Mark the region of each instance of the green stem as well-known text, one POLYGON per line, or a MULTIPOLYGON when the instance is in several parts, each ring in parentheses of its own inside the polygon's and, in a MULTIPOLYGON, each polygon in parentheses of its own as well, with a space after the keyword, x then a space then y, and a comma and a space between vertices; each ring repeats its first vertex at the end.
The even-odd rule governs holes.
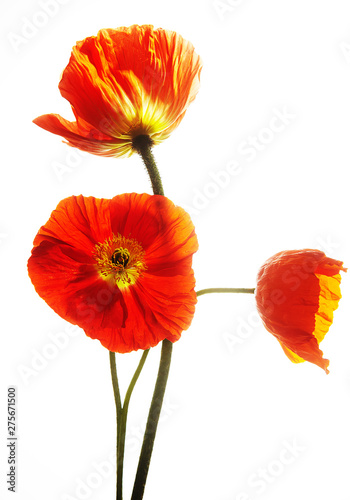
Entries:
POLYGON ((117 375, 116 364, 115 353, 110 351, 109 350, 110 364, 112 382, 117 412, 120 412, 121 408, 121 401, 119 388, 117 375))
POLYGON ((253 288, 206 288, 208 289, 203 289, 195 293, 199 296, 206 294, 213 293, 241 293, 254 294, 255 289, 253 288))
POLYGON ((111 374, 115 401, 116 407, 117 435, 116 454, 117 469, 116 488, 116 500, 122 500, 122 474, 123 472, 120 466, 121 457, 120 456, 120 429, 122 418, 122 408, 117 373, 116 364, 115 353, 110 351, 109 353, 111 374))
POLYGON ((109 353, 113 388, 115 398, 117 418, 117 447, 116 452, 117 472, 116 495, 116 500, 122 500, 123 496, 122 492, 123 490, 123 469, 125 445, 126 429, 128 408, 133 390, 141 372, 149 352, 149 349, 144 351, 140 360, 137 368, 130 383, 125 397, 123 406, 121 405, 121 401, 117 373, 115 355, 114 351, 109 353))
POLYGON ((151 138, 147 135, 139 135, 133 139, 132 143, 133 147, 141 156, 146 168, 150 178, 152 185, 153 193, 159 195, 164 195, 164 192, 160 175, 153 156, 151 149, 153 142, 151 138))
MULTIPOLYGON (((120 500, 122 500, 123 471, 125 446, 126 430, 128 410, 130 400, 133 390, 141 372, 149 352, 149 349, 144 351, 140 360, 137 368, 130 383, 125 397, 123 406, 121 410, 119 426, 117 426, 118 431, 117 444, 117 491, 120 491, 120 496, 120 500)), ((119 500, 119 498, 117 495, 117 500, 119 500)))
POLYGON ((149 413, 143 442, 136 476, 133 490, 131 500, 142 500, 149 468, 154 442, 156 432, 165 391, 169 372, 172 350, 172 343, 166 339, 162 343, 162 350, 158 374, 149 413))
POLYGON ((149 349, 148 349, 143 352, 143 353, 137 368, 127 390, 123 406, 123 410, 127 413, 131 395, 135 385, 138 379, 143 367, 147 357, 149 353, 149 349))

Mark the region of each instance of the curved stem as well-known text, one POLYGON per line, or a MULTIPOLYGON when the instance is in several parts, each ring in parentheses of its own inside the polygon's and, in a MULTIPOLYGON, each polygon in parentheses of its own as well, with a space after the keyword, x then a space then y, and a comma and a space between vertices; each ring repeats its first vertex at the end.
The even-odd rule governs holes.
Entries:
POLYGON ((206 288, 208 289, 203 289, 197 292, 196 291, 197 297, 205 294, 214 293, 241 293, 254 294, 255 289, 253 288, 206 288))
POLYGON ((151 138, 147 135, 139 135, 133 139, 133 147, 141 156, 146 168, 150 178, 152 184, 153 194, 164 195, 164 192, 159 172, 154 158, 151 149, 153 142, 151 138))
POLYGON ((117 464, 116 492, 116 500, 122 500, 122 475, 123 471, 120 465, 121 460, 120 453, 120 436, 121 432, 122 412, 122 408, 117 373, 116 364, 115 353, 110 351, 109 353, 111 374, 115 401, 116 406, 117 438, 116 450, 117 464))
POLYGON ((143 352, 143 353, 137 368, 127 390, 124 401, 123 407, 123 411, 127 412, 132 392, 141 372, 147 357, 149 353, 149 349, 148 349, 143 352))
POLYGON ((117 408, 117 412, 120 412, 121 408, 121 401, 119 387, 117 375, 116 365, 115 354, 114 352, 109 351, 110 365, 112 381, 113 388, 116 407, 117 408))
POLYGON ((149 468, 154 442, 156 432, 163 400, 168 377, 171 359, 172 349, 172 343, 166 339, 162 343, 162 350, 158 374, 149 413, 143 442, 136 476, 133 490, 131 500, 142 500, 149 468))

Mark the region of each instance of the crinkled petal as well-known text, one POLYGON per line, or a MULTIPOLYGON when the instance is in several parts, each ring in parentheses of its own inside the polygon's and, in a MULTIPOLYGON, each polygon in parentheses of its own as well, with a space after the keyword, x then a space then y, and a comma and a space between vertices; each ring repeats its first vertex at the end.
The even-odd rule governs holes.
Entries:
POLYGON ((91 126, 88 129, 88 124, 81 125, 82 121, 80 118, 79 122, 71 122, 63 118, 59 115, 53 114, 47 114, 36 118, 33 122, 42 128, 54 134, 64 137, 69 145, 77 148, 83 151, 102 156, 110 157, 119 156, 117 157, 130 156, 132 143, 131 138, 122 139, 118 139, 106 136, 91 126))

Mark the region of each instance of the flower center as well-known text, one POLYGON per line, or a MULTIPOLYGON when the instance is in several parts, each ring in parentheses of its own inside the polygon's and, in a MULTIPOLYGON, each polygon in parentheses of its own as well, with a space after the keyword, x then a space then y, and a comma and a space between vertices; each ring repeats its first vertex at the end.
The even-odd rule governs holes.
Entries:
POLYGON ((130 254, 128 250, 124 248, 117 248, 113 253, 111 257, 111 260, 113 264, 121 265, 125 268, 129 260, 130 256, 130 254))
POLYGON ((128 239, 119 234, 115 235, 101 243, 96 244, 93 253, 96 263, 96 267, 101 278, 108 281, 122 289, 135 284, 146 268, 144 261, 144 257, 145 253, 140 244, 133 239, 128 239))

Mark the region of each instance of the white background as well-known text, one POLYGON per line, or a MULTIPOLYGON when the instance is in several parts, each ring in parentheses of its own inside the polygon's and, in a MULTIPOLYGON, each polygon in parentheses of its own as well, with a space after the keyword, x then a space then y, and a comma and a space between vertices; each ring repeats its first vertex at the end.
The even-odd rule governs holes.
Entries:
MULTIPOLYGON (((1 310, 0 481, 1 498, 14 498, 6 490, 7 455, 6 444, 6 386, 16 384, 18 393, 18 461, 17 500, 105 500, 115 498, 114 469, 115 414, 107 350, 58 317, 35 293, 25 270, 35 234, 62 198, 75 194, 108 198, 123 192, 152 192, 140 158, 118 159, 102 158, 68 148, 59 138, 31 124, 32 118, 52 111, 72 120, 69 104, 61 97, 56 86, 76 41, 95 34, 99 29, 148 23, 179 32, 193 43, 204 62, 200 92, 177 131, 154 151, 168 197, 191 212, 201 246, 193 261, 198 287, 254 287, 257 270, 270 255, 285 249, 318 248, 349 266, 350 68, 350 4, 345 0, 323 2, 308 0, 222 0, 133 1, 85 0, 56 1, 49 17, 40 1, 22 0, 2 5, 1 86, 1 113, 2 163, 0 228, 1 310), (275 112, 289 115, 279 132, 268 131, 275 112), (247 154, 248 137, 261 137, 260 150, 247 154), (237 161, 237 175, 226 177, 221 172, 237 161), (57 164, 67 169, 61 177, 57 175, 57 164), (28 23, 37 23, 31 33, 28 23), (53 339, 62 344, 55 349, 53 339)), ((163 416, 160 422, 144 500, 229 500, 307 500, 311 498, 349 500, 350 394, 349 276, 343 274, 342 299, 331 330, 321 346, 330 363, 330 375, 311 363, 293 365, 257 318, 253 295, 200 296, 192 326, 175 345, 163 416)), ((130 405, 125 474, 125 500, 130 497, 142 431, 152 393, 160 349, 152 349, 130 405)), ((123 392, 141 353, 117 356, 123 392)))

